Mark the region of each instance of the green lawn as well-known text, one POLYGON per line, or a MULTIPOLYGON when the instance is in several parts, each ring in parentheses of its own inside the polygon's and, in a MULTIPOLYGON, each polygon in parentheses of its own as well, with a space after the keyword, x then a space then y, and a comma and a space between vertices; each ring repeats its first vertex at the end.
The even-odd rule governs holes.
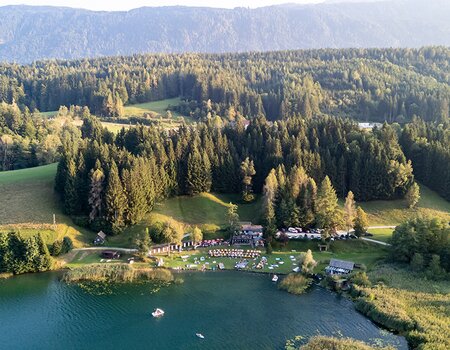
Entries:
POLYGON ((369 229, 368 232, 374 235, 372 236, 374 237, 367 237, 370 238, 381 241, 386 242, 392 237, 392 232, 393 234, 394 229, 390 228, 378 228, 374 229, 369 229))

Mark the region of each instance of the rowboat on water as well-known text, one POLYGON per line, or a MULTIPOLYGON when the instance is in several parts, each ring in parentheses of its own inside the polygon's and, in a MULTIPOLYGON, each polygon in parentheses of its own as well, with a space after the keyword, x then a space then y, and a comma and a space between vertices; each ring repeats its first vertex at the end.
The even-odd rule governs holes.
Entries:
POLYGON ((155 317, 162 317, 164 315, 164 311, 162 309, 158 308, 157 308, 152 312, 152 316, 155 317))

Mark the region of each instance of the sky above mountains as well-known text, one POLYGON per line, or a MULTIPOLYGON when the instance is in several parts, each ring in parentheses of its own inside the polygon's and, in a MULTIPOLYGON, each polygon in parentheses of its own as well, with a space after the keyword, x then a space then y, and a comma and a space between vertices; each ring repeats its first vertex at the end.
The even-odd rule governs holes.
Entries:
POLYGON ((210 0, 134 0, 122 1, 100 0, 19 0, 0 0, 0 6, 11 5, 21 5, 19 4, 34 5, 65 6, 69 7, 90 9, 91 10, 118 11, 123 11, 145 6, 171 6, 175 5, 192 6, 218 7, 222 8, 249 7, 253 8, 288 3, 297 3, 301 4, 325 2, 325 0, 224 0, 214 2, 210 0))

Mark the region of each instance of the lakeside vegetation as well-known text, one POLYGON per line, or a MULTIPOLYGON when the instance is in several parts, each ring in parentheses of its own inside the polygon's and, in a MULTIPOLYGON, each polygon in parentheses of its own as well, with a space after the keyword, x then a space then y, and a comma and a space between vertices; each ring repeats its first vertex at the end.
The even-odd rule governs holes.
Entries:
POLYGON ((301 345, 303 341, 303 337, 297 337, 293 339, 287 341, 285 346, 285 350, 394 350, 393 347, 372 346, 368 344, 361 341, 356 340, 349 338, 341 338, 321 336, 315 336, 310 338, 306 344, 301 345))
POLYGON ((173 275, 168 269, 157 269, 141 267, 135 267, 128 264, 119 263, 115 264, 90 264, 71 269, 63 275, 63 281, 70 283, 76 283, 88 281, 94 282, 132 283, 135 282, 156 281, 169 283, 175 280, 173 275))
POLYGON ((450 345, 450 340, 448 336, 450 329, 450 280, 439 281, 427 279, 422 275, 407 269, 396 266, 381 266, 368 274, 375 285, 370 288, 357 288, 359 295, 356 302, 356 308, 361 312, 382 326, 405 335, 411 347, 415 349, 433 350, 448 349, 450 345))
POLYGON ((304 293, 311 284, 312 280, 302 274, 291 273, 282 279, 278 286, 278 289, 285 290, 289 293, 295 294, 299 295, 304 293))

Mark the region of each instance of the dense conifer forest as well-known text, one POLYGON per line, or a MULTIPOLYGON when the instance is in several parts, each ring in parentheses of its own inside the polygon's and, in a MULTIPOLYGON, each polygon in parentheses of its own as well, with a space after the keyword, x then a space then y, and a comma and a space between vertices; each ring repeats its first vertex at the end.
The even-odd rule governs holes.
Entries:
POLYGON ((232 119, 237 113, 249 119, 262 115, 269 120, 279 120, 294 116, 310 117, 321 114, 350 117, 363 121, 407 122, 416 116, 428 121, 444 121, 448 119, 450 95, 448 63, 450 59, 450 49, 442 47, 431 47, 419 49, 365 49, 292 51, 280 52, 210 55, 187 54, 179 55, 137 55, 129 57, 116 57, 70 61, 46 61, 24 66, 4 63, 0 65, 0 100, 9 103, 15 102, 31 110, 48 111, 57 110, 62 105, 68 106, 72 105, 87 106, 93 114, 106 117, 119 117, 123 105, 181 96, 186 102, 178 108, 183 112, 203 120, 210 114, 232 119))
POLYGON ((56 179, 56 189, 62 196, 66 212, 71 215, 80 216, 103 227, 111 224, 114 229, 139 222, 146 213, 152 210, 155 202, 169 196, 184 194, 190 195, 210 191, 233 193, 242 192, 244 200, 252 193, 267 191, 267 176, 273 173, 276 178, 278 206, 283 213, 289 212, 288 205, 296 213, 291 219, 278 217, 279 224, 298 223, 307 226, 315 226, 314 209, 318 184, 329 178, 334 187, 333 191, 343 198, 350 189, 358 200, 390 199, 403 197, 413 182, 412 167, 403 154, 394 129, 387 125, 370 133, 359 129, 356 123, 341 118, 321 117, 306 119, 295 118, 271 123, 262 117, 254 119, 246 129, 243 122, 223 124, 222 120, 213 118, 194 127, 183 126, 180 130, 168 132, 157 128, 141 126, 122 131, 115 137, 101 126, 100 122, 94 117, 86 117, 81 131, 83 138, 79 143, 65 143, 56 179))

